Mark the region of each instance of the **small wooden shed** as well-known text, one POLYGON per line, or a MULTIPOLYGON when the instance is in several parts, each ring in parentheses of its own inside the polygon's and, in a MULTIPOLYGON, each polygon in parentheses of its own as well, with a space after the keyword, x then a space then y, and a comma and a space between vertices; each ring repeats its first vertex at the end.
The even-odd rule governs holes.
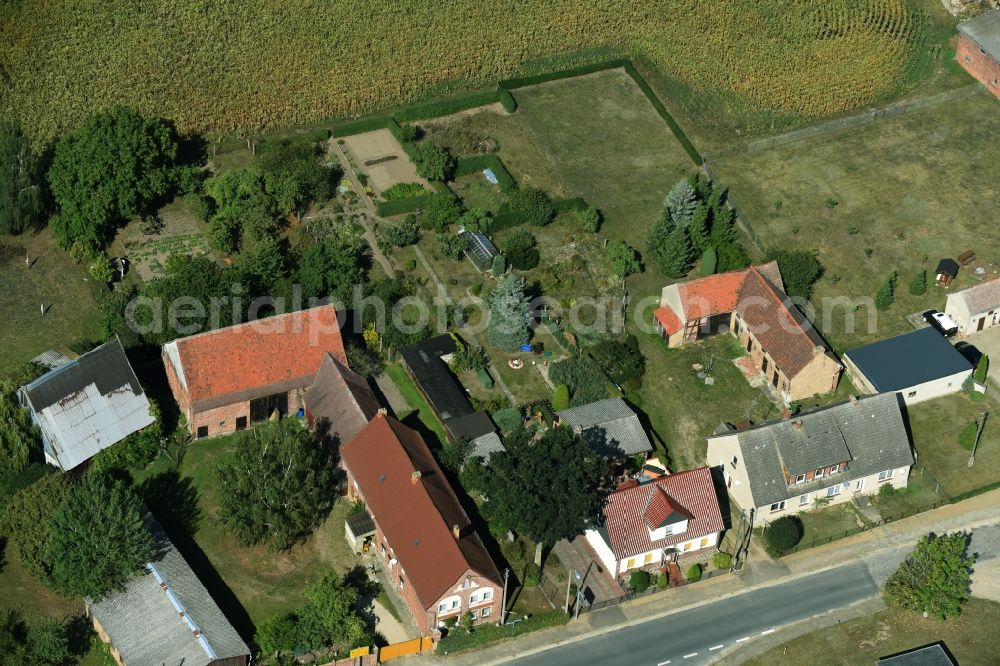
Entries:
POLYGON ((957 275, 959 269, 959 265, 955 260, 948 258, 940 260, 935 271, 936 275, 936 284, 939 286, 948 287, 957 275))

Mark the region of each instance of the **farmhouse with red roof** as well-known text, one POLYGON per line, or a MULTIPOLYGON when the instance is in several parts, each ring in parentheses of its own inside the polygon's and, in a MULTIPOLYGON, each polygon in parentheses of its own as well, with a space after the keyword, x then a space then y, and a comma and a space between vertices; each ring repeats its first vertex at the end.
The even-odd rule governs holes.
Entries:
POLYGON ((303 392, 312 384, 325 354, 330 353, 338 360, 347 363, 336 310, 331 304, 317 307, 254 321, 178 339, 163 345, 162 356, 171 390, 187 420, 191 432, 198 438, 242 430, 254 423, 267 420, 276 412, 281 415, 294 414, 301 408, 303 392))
POLYGON ((633 569, 648 569, 661 566, 676 559, 712 551, 716 548, 724 525, 710 469, 706 467, 660 477, 649 483, 624 488, 610 494, 605 502, 602 525, 586 532, 586 539, 611 575, 619 576, 633 569))
POLYGON ((342 463, 347 473, 347 491, 349 499, 362 499, 374 525, 372 546, 378 554, 386 572, 407 603, 419 628, 425 635, 448 620, 470 612, 475 623, 499 622, 502 599, 502 580, 495 564, 429 449, 419 434, 385 413, 378 413, 366 427, 341 448, 342 463))
POLYGON ((729 332, 738 337, 754 367, 786 403, 834 391, 843 368, 811 323, 785 293, 782 279, 776 261, 738 271, 709 276, 664 287, 659 307, 654 313, 657 328, 671 349, 722 332, 729 332))

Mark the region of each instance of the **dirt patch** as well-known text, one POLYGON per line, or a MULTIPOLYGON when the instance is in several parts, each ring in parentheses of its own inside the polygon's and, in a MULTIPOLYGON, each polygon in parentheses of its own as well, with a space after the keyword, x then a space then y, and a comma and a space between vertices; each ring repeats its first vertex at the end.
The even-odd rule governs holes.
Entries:
POLYGON ((430 190, 430 183, 417 175, 416 168, 399 143, 389 130, 384 129, 345 137, 343 146, 353 164, 367 175, 369 183, 378 194, 396 183, 419 183, 430 190))
POLYGON ((168 257, 174 254, 193 255, 205 255, 211 252, 203 231, 203 227, 188 203, 182 200, 176 200, 161 209, 158 213, 163 222, 163 229, 157 234, 150 235, 143 232, 140 220, 134 220, 120 231, 112 248, 112 252, 123 254, 129 258, 132 268, 142 280, 147 281, 163 276, 165 263, 168 257))

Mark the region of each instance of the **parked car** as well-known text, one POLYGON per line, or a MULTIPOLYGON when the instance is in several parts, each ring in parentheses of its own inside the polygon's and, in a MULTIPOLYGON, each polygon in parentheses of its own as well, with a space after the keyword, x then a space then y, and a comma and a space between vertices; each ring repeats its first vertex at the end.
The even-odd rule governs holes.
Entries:
POLYGON ((954 345, 956 350, 967 360, 968 360, 973 367, 977 367, 979 362, 983 355, 984 354, 973 345, 964 341, 959 341, 954 345))
POLYGON ((947 315, 936 310, 929 310, 923 313, 923 320, 928 323, 945 337, 950 337, 956 334, 958 330, 958 324, 947 315))

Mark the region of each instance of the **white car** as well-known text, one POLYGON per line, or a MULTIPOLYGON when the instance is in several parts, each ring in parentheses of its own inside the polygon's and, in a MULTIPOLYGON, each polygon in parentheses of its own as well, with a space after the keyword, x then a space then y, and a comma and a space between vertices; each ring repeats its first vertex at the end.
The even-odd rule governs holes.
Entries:
POLYGON ((924 320, 946 337, 950 337, 956 334, 958 330, 958 324, 947 315, 941 312, 934 310, 930 310, 923 313, 924 320))

